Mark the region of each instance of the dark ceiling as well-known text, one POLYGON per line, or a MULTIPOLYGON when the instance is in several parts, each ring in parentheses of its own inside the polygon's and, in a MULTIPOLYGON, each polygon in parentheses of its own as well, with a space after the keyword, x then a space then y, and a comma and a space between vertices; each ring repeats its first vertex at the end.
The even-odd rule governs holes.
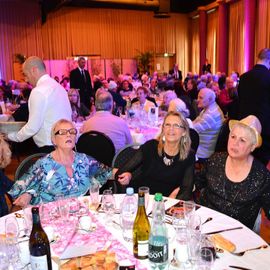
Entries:
MULTIPOLYGON (((123 0, 123 3, 119 3, 119 0, 114 3, 110 3, 105 1, 100 2, 93 0, 39 0, 41 5, 42 13, 42 21, 45 22, 47 14, 50 12, 60 8, 64 6, 69 6, 92 7, 112 8, 125 9, 130 9, 149 10, 158 11, 158 7, 150 7, 146 5, 136 5, 128 4, 123 0)), ((159 0, 160 4, 162 2, 169 8, 168 12, 181 13, 188 13, 196 10, 200 6, 204 6, 216 0, 159 0), (170 1, 170 6, 168 2, 168 1, 170 1)))

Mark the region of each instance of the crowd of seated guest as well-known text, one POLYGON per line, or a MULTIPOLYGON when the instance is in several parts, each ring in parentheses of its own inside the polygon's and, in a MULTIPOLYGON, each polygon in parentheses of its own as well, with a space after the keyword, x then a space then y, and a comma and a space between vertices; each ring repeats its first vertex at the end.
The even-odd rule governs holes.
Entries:
MULTIPOLYGON (((132 99, 133 105, 147 111, 158 104, 165 117, 161 129, 161 134, 157 140, 151 140, 142 145, 135 157, 120 168, 117 175, 121 184, 128 184, 132 177, 132 171, 140 165, 142 169, 142 177, 136 182, 129 183, 136 188, 142 185, 149 185, 151 193, 161 192, 166 196, 187 200, 191 199, 194 180, 195 153, 190 149, 189 127, 193 127, 198 132, 200 139, 197 155, 204 166, 201 172, 195 178, 195 184, 201 191, 199 203, 224 213, 237 219, 252 229, 260 208, 265 209, 268 219, 270 201, 269 197, 270 181, 269 173, 259 161, 253 158, 252 151, 261 145, 260 135, 261 129, 259 120, 251 116, 238 122, 230 122, 230 133, 228 143, 228 153, 215 154, 215 145, 225 117, 232 119, 237 117, 238 96, 237 91, 239 76, 236 71, 227 76, 223 73, 212 74, 208 72, 200 76, 189 71, 182 84, 182 73, 175 64, 173 69, 169 73, 159 74, 155 71, 152 76, 148 74, 137 75, 133 77, 129 74, 120 74, 117 79, 110 78, 106 80, 102 74, 95 76, 94 80, 96 114, 86 121, 83 126, 82 131, 98 130, 104 133, 112 139, 117 152, 126 145, 132 142, 129 129, 123 119, 111 114, 119 112, 118 107, 123 114, 128 100, 132 99), (123 136, 115 133, 124 131, 123 136), (192 113, 192 123, 189 118, 192 113), (193 112, 191 108, 195 110, 195 117, 193 112), (110 106, 105 108, 104 104, 110 106)), ((78 196, 85 193, 86 189, 91 185, 90 176, 96 176, 102 185, 105 180, 112 177, 112 169, 104 166, 92 158, 85 155, 73 152, 77 131, 71 122, 63 120, 53 126, 52 140, 56 148, 53 152, 37 162, 24 178, 16 182, 10 192, 15 199, 15 205, 24 206, 29 203, 35 204, 54 200, 56 194, 61 193, 67 196, 71 195, 78 196), (81 170, 82 178, 71 181, 72 176, 76 175, 77 170, 81 170), (42 171, 50 175, 52 180, 53 191, 42 171), (60 185, 56 180, 57 176, 63 178, 64 185, 60 185), (82 161, 84 168, 79 167, 82 161)), ((2 113, 5 113, 7 101, 20 102, 20 107, 12 112, 14 117, 24 108, 27 100, 27 91, 21 89, 19 97, 15 90, 20 89, 20 85, 12 81, 7 86, 2 79, 0 85, 0 101, 2 113)), ((73 121, 84 120, 86 115, 81 110, 89 112, 90 108, 82 109, 77 89, 70 89, 68 93, 73 110, 79 117, 73 121)), ((62 77, 61 83, 65 89, 69 89, 68 78, 62 77)), ((10 183, 1 172, 1 178, 8 182, 4 193, 11 187, 10 183)), ((5 207, 3 214, 8 213, 5 207)))

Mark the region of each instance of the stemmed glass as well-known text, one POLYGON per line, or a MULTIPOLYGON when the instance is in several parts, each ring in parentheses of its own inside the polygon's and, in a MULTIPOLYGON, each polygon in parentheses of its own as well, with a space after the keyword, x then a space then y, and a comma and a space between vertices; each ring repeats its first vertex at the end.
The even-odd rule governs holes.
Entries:
POLYGON ((7 248, 5 240, 0 238, 0 263, 1 261, 0 266, 0 270, 5 270, 9 268, 9 261, 7 252, 7 248))
POLYGON ((187 219, 188 219, 190 215, 193 215, 195 211, 195 203, 194 203, 190 201, 183 201, 183 206, 186 220, 187 219))
POLYGON ((7 256, 8 256, 8 261, 16 268, 21 266, 20 257, 19 246, 18 248, 17 242, 19 234, 19 228, 18 223, 15 217, 11 216, 6 218, 5 223, 5 227, 6 243, 5 247, 7 256))
POLYGON ((210 249, 206 248, 204 248, 200 250, 199 259, 197 265, 197 269, 204 270, 211 270, 212 267, 214 263, 214 258, 213 253, 210 249))
POLYGON ((90 199, 91 197, 90 209, 95 210, 98 208, 99 204, 99 190, 100 186, 98 182, 96 181, 92 181, 90 189, 90 199))
POLYGON ((112 217, 114 213, 115 209, 115 201, 114 197, 112 193, 112 190, 108 189, 106 190, 104 190, 102 197, 102 208, 106 215, 106 218, 109 224, 110 223, 112 222, 112 217))

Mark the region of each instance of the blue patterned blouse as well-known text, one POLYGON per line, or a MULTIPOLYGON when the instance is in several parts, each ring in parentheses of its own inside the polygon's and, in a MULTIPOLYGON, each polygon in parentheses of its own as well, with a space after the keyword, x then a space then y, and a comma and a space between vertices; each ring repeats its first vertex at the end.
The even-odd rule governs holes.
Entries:
POLYGON ((26 192, 30 193, 33 195, 30 203, 34 205, 44 202, 50 202, 55 200, 55 196, 60 194, 66 197, 73 197, 85 194, 91 185, 94 178, 102 185, 109 179, 112 177, 112 169, 100 163, 93 158, 82 153, 75 153, 74 162, 72 166, 73 170, 73 176, 69 177, 64 166, 58 163, 53 159, 51 154, 46 155, 45 157, 38 160, 30 169, 27 173, 23 175, 22 179, 15 182, 12 188, 8 193, 15 198, 26 192))

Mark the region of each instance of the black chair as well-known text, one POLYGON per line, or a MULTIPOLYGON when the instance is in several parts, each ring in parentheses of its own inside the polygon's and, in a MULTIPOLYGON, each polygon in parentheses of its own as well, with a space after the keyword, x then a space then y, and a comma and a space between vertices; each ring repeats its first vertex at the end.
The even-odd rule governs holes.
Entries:
POLYGON ((229 120, 226 120, 221 127, 220 131, 219 132, 215 148, 215 152, 226 152, 227 150, 227 145, 229 134, 229 124, 228 126, 229 120))
POLYGON ((108 166, 112 166, 112 161, 115 154, 115 149, 114 145, 112 141, 108 136, 101 132, 95 131, 91 131, 89 132, 83 133, 79 138, 77 143, 76 146, 76 150, 81 153, 84 153, 90 156, 91 156, 100 162, 108 166))
MULTIPOLYGON (((130 144, 121 149, 115 156, 112 163, 112 167, 115 168, 122 168, 135 154, 138 150, 140 146, 139 144, 130 144)), ((131 187, 132 185, 132 183, 136 182, 136 180, 140 178, 142 173, 141 166, 140 166, 130 173, 132 173, 132 178, 130 184, 131 187)), ((126 189, 127 186, 124 186, 116 182, 117 184, 117 189, 119 193, 125 193, 126 189)))
POLYGON ((191 147, 194 151, 196 153, 198 148, 200 139, 199 140, 199 135, 195 129, 190 128, 189 132, 190 130, 191 146, 191 147))
POLYGON ((21 178, 30 168, 38 159, 45 156, 47 154, 45 153, 38 153, 31 155, 25 158, 20 164, 16 170, 14 178, 14 182, 15 181, 21 178))

